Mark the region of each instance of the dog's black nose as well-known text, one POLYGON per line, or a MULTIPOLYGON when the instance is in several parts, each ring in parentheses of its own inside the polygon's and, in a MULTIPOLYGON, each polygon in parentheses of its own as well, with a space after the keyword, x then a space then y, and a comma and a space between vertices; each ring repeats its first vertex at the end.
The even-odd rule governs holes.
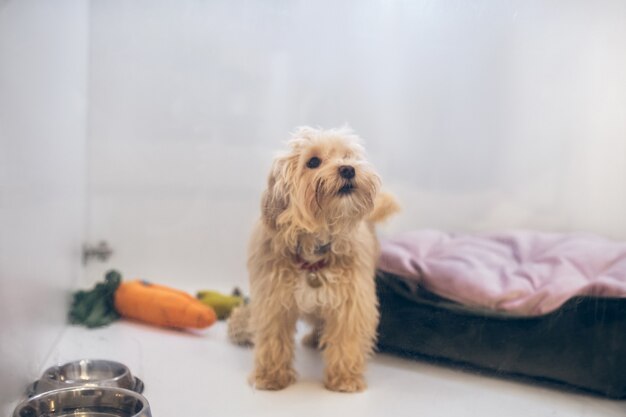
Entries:
POLYGON ((339 167, 339 173, 341 177, 346 179, 350 179, 354 178, 355 174, 355 169, 351 166, 345 165, 339 167))

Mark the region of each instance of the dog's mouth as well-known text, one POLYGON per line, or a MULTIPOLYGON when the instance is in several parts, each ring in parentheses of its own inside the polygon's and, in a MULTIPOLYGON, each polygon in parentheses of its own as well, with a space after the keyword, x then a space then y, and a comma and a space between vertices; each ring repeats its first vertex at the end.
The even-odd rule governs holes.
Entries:
POLYGON ((352 182, 347 182, 338 190, 338 194, 342 196, 349 195, 354 191, 356 187, 355 186, 352 182))

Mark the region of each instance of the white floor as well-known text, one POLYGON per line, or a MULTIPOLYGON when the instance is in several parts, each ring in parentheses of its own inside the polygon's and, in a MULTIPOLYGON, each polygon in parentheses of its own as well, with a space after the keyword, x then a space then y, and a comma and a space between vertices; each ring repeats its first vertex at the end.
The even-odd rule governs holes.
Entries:
POLYGON ((101 358, 121 361, 146 383, 145 395, 151 404, 154 417, 249 416, 357 416, 361 417, 385 415, 394 417, 407 416, 445 417, 450 416, 565 417, 586 416, 593 417, 626 417, 626 402, 613 401, 458 371, 425 363, 410 361, 379 354, 371 362, 368 373, 369 389, 362 394, 340 394, 327 391, 321 386, 322 362, 318 352, 298 346, 296 364, 300 377, 296 384, 281 392, 254 391, 245 381, 252 364, 252 350, 231 345, 226 339, 226 325, 221 322, 202 332, 192 333, 165 330, 124 321, 120 321, 106 328, 95 330, 69 326, 50 359, 51 364, 83 358, 101 358))

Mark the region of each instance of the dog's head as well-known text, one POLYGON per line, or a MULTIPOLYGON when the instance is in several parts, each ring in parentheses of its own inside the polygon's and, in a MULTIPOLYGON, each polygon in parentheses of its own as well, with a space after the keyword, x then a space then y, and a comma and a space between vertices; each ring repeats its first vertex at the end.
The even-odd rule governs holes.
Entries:
POLYGON ((371 212, 380 183, 380 179, 365 158, 363 147, 359 144, 359 138, 348 129, 322 130, 305 127, 297 130, 289 142, 289 152, 279 157, 274 161, 262 203, 262 210, 265 223, 274 230, 284 224, 290 224, 311 232, 327 227, 338 226, 358 222, 371 212))

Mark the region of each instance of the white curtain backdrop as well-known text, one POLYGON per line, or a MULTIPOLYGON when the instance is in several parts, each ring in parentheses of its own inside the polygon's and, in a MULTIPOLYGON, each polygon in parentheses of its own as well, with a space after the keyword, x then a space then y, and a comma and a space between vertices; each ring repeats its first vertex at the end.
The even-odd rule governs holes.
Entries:
POLYGON ((416 228, 474 231, 517 228, 591 232, 626 239, 626 2, 621 0, 487 1, 376 0, 328 1, 154 1, 93 0, 90 5, 89 111, 88 128, 89 202, 89 239, 107 239, 117 253, 108 264, 90 267, 89 280, 100 279, 104 269, 113 265, 128 274, 206 287, 245 284, 245 249, 248 232, 258 212, 259 197, 272 156, 295 126, 306 124, 330 127, 348 123, 362 136, 387 188, 397 194, 405 211, 382 230, 383 235, 416 228))

